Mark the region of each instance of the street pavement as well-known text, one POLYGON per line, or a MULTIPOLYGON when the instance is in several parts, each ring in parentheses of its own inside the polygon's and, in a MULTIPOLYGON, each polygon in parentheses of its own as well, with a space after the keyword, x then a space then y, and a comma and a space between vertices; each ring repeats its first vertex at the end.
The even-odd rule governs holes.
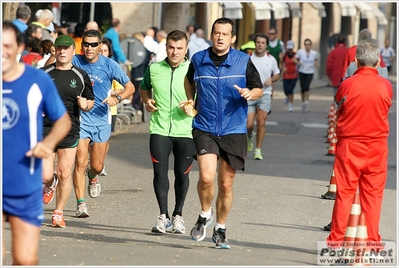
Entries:
MULTIPOLYGON (((208 228, 208 232, 204 241, 198 242, 191 240, 189 233, 198 217, 200 206, 196 189, 198 170, 196 161, 190 174, 190 186, 183 213, 186 224, 186 234, 154 234, 150 231, 155 223, 159 212, 152 184, 152 168, 148 146, 149 139, 148 122, 131 125, 110 138, 110 148, 105 164, 108 175, 100 177, 102 192, 98 198, 92 199, 86 194, 90 217, 83 219, 74 217, 76 202, 73 190, 64 212, 67 228, 51 228, 51 214, 55 206, 55 201, 45 206, 45 221, 41 229, 39 256, 41 265, 48 266, 274 266, 317 266, 317 242, 325 240, 329 233, 322 229, 330 220, 334 201, 320 198, 328 189, 334 158, 326 155, 329 145, 326 141, 328 122, 327 116, 333 99, 333 89, 327 86, 327 80, 321 79, 312 82, 310 100, 311 112, 302 114, 299 83, 295 89, 294 112, 288 113, 280 80, 276 85, 272 110, 268 118, 266 137, 262 148, 264 161, 253 160, 253 152, 248 154, 245 172, 237 172, 234 187, 234 201, 226 226, 231 250, 215 249, 211 238, 212 228, 208 228)), ((389 118, 391 124, 388 175, 382 209, 380 232, 384 241, 397 241, 397 167, 397 124, 396 79, 394 79, 394 99, 389 118)), ((6 223, 4 234, 6 252, 3 265, 11 265, 9 227, 6 223)), ((174 202, 173 167, 170 171, 169 209, 172 214, 174 202)))

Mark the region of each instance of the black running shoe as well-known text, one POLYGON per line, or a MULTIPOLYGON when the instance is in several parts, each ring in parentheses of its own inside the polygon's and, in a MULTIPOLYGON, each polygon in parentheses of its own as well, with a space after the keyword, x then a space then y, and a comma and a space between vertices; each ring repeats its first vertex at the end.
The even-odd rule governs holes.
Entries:
POLYGON ((212 239, 215 244, 216 242, 215 248, 218 249, 230 249, 230 246, 228 241, 226 237, 226 229, 219 228, 218 230, 214 230, 212 239))

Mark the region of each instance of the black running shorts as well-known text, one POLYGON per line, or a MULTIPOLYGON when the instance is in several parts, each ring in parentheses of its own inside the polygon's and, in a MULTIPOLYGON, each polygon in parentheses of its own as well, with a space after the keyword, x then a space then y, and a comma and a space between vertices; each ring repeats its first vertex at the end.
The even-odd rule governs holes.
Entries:
POLYGON ((235 169, 244 171, 245 167, 245 161, 247 153, 247 143, 246 134, 232 134, 224 136, 215 136, 211 133, 202 131, 196 128, 193 128, 192 133, 196 148, 197 155, 211 154, 215 154, 219 157, 222 157, 231 167, 235 169))

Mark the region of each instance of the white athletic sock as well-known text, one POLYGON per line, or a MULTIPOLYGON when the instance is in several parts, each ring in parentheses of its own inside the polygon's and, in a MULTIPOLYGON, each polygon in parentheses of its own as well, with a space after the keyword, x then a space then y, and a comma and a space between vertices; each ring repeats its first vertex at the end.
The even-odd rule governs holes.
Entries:
POLYGON ((211 216, 211 209, 207 212, 201 211, 200 216, 204 218, 209 219, 211 216))
POLYGON ((227 229, 226 228, 225 224, 222 224, 216 223, 215 228, 215 230, 218 230, 219 228, 223 229, 227 229))

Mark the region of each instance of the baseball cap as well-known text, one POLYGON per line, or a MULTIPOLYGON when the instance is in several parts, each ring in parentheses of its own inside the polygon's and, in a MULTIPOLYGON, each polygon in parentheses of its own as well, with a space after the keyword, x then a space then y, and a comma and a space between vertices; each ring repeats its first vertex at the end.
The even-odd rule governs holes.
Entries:
POLYGON ((287 49, 294 49, 295 46, 293 41, 292 40, 288 40, 286 46, 287 49))
POLYGON ((60 27, 63 28, 67 28, 71 26, 66 22, 66 21, 62 21, 60 27))
POLYGON ((75 42, 73 38, 71 36, 67 35, 62 35, 56 38, 54 45, 55 47, 62 46, 68 47, 72 45, 76 46, 75 45, 75 42))

